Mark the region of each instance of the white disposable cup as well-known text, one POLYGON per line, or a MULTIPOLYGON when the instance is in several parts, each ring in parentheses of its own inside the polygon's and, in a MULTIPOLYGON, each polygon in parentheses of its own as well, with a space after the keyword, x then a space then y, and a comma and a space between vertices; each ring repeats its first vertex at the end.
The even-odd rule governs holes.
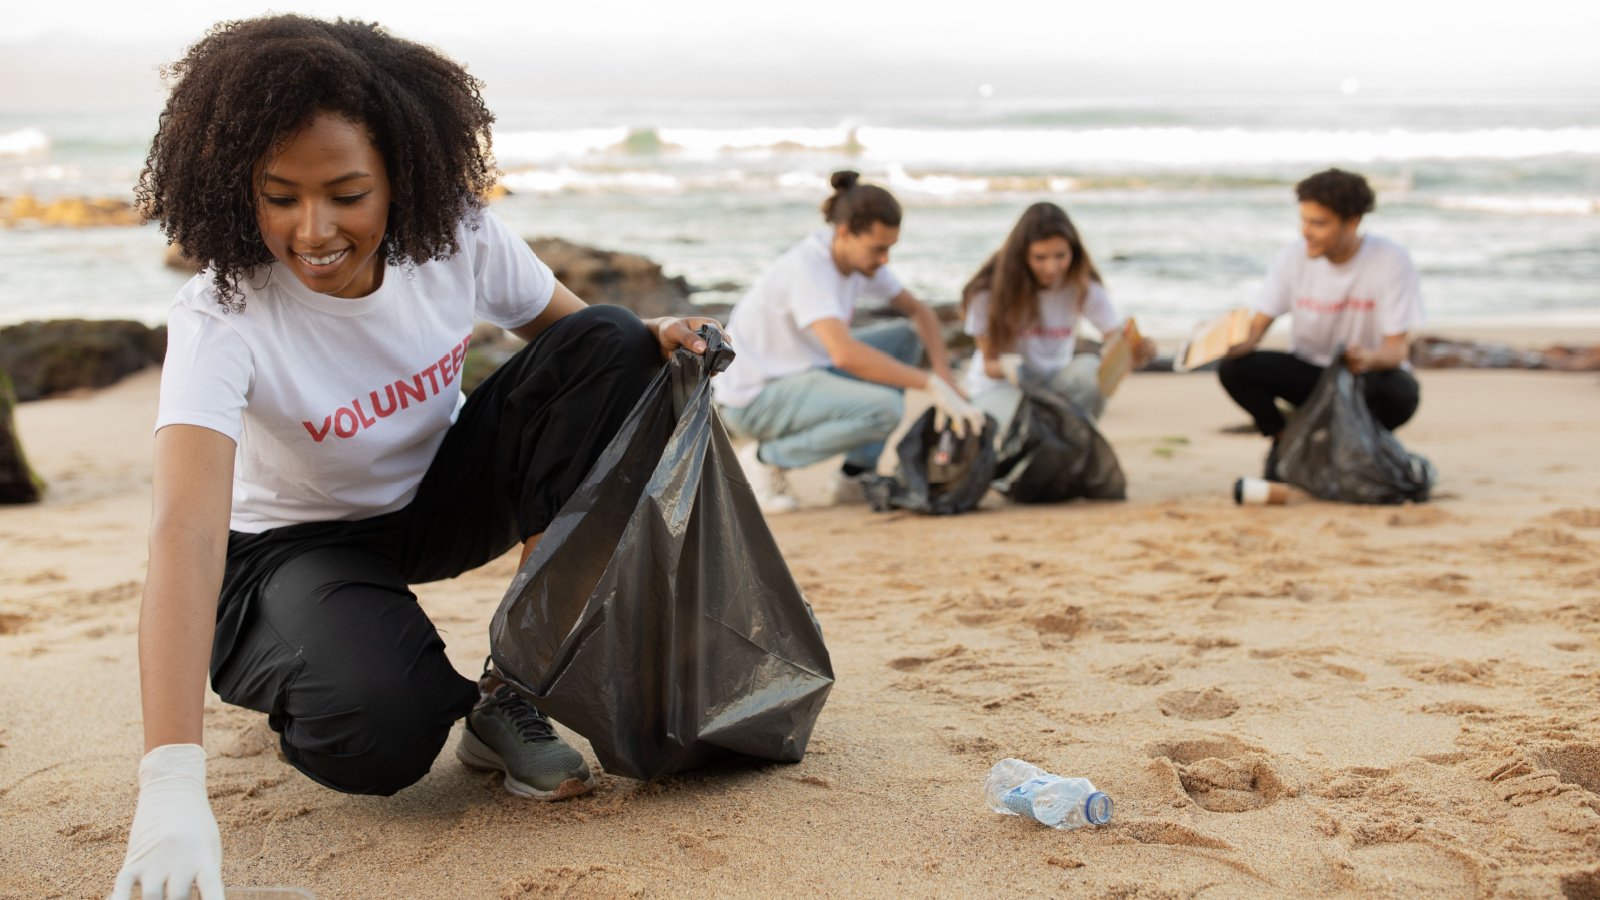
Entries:
POLYGON ((1238 505, 1285 505, 1289 498, 1288 485, 1256 478, 1238 478, 1234 486, 1234 499, 1238 505))

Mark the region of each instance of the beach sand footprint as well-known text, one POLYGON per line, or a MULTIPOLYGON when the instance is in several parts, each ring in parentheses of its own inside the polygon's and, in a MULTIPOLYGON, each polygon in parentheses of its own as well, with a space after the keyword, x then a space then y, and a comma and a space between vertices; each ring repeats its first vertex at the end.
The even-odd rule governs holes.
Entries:
POLYGON ((1263 749, 1226 736, 1207 736, 1152 743, 1146 746, 1146 752, 1153 758, 1167 760, 1172 766, 1184 791, 1196 805, 1211 812, 1245 812, 1266 807, 1286 796, 1293 796, 1298 790, 1280 775, 1263 749))
POLYGON ((1555 770, 1563 783, 1577 785, 1600 799, 1600 744, 1594 743, 1571 742, 1547 746, 1531 753, 1532 759, 1542 767, 1555 770))
POLYGON ((1151 686, 1165 683, 1173 677, 1167 663, 1155 660, 1146 660, 1141 662, 1118 665, 1097 670, 1112 680, 1126 684, 1140 686, 1151 686))
POLYGON ((537 874, 526 876, 501 886, 498 896, 503 900, 532 897, 596 898, 627 897, 641 897, 646 895, 648 883, 630 875, 622 867, 604 864, 578 864, 580 865, 546 866, 537 874))
POLYGON ((1559 881, 1562 896, 1568 900, 1593 900, 1600 897, 1600 866, 1593 868, 1563 875, 1559 881))
POLYGON ((1157 697, 1157 707, 1163 715, 1190 721, 1216 720, 1232 716, 1239 708, 1239 703, 1231 695, 1213 685, 1202 690, 1178 690, 1165 693, 1157 697))
POLYGON ((930 664, 955 657, 965 653, 966 649, 963 645, 955 644, 937 650, 926 656, 904 656, 893 659, 888 662, 889 667, 899 671, 914 671, 930 664))
POLYGON ((1582 507, 1580 508, 1567 508, 1556 511, 1549 516, 1550 520, 1578 528, 1600 528, 1600 508, 1590 507, 1582 507))
POLYGON ((1446 661, 1422 663, 1410 666, 1403 671, 1406 676, 1418 681, 1434 684, 1468 684, 1491 685, 1498 660, 1478 660, 1456 659, 1446 661))

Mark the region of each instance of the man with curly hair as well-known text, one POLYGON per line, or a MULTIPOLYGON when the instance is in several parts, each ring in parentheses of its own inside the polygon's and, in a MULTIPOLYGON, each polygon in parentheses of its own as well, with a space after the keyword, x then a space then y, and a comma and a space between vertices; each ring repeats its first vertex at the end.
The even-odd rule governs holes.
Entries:
POLYGON ((1247 339, 1230 349, 1218 372, 1227 393, 1251 415, 1259 432, 1272 440, 1264 477, 1276 481, 1277 438, 1287 423, 1276 402, 1279 398, 1296 405, 1304 402, 1341 345, 1344 349, 1343 364, 1361 375, 1366 403, 1382 427, 1395 430, 1415 415, 1421 391, 1408 363, 1409 335, 1425 323, 1418 274, 1406 250, 1392 240, 1359 230, 1364 216, 1375 208, 1375 195, 1363 176, 1333 168, 1313 175, 1297 183, 1302 238, 1287 246, 1272 266, 1257 303, 1247 339), (1257 349, 1271 324, 1283 314, 1293 314, 1289 353, 1257 349))
POLYGON ((115 896, 187 896, 193 883, 207 900, 222 900, 220 835, 207 798, 202 740, 205 674, 224 701, 265 713, 287 762, 321 785, 352 793, 391 795, 426 775, 457 719, 467 719, 456 753, 468 766, 503 771, 505 788, 521 796, 555 800, 587 791, 594 782, 582 755, 562 741, 542 712, 488 669, 476 682, 457 673, 409 585, 456 576, 522 544, 524 561, 673 349, 705 350, 694 329, 711 320, 640 320, 625 309, 585 306, 480 199, 495 174, 480 83, 442 55, 366 23, 281 16, 220 24, 167 73, 174 84, 137 190, 143 211, 203 266, 172 305, 155 438, 150 556, 139 631, 145 755, 139 767, 140 795, 115 896), (466 398, 459 378, 475 318, 502 325, 530 343, 466 398))

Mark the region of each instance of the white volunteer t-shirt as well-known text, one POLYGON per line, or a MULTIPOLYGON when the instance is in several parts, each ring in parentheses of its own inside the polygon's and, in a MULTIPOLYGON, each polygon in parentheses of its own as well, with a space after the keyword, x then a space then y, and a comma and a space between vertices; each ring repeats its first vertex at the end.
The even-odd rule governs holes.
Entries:
POLYGON ((1295 241, 1282 252, 1272 266, 1255 311, 1275 317, 1292 312, 1290 352, 1314 365, 1327 366, 1340 345, 1377 349, 1387 336, 1415 331, 1426 324, 1417 271, 1404 247, 1381 236, 1366 234, 1354 257, 1337 266, 1323 257, 1307 258, 1303 239, 1295 241))
POLYGON ((737 302, 729 317, 728 334, 738 356, 733 365, 711 382, 716 401, 724 406, 743 408, 755 400, 767 382, 832 365, 827 350, 808 327, 829 317, 849 323, 861 297, 887 302, 902 292, 903 286, 887 266, 880 267, 870 278, 858 272, 841 276, 831 256, 833 229, 827 227, 807 237, 778 258, 737 302))
POLYGON ((237 444, 230 529, 253 533, 300 522, 364 519, 401 508, 410 501, 463 401, 458 377, 476 317, 511 329, 532 321, 549 303, 556 281, 547 266, 492 212, 463 220, 457 235, 461 250, 451 258, 406 268, 389 266, 378 289, 366 298, 342 299, 311 291, 279 262, 260 268, 241 284, 246 309, 236 314, 220 308, 208 272, 196 276, 180 292, 172 307, 156 429, 177 423, 201 426, 228 436, 237 444))
MULTIPOLYGON (((1039 314, 1035 322, 1018 336, 1014 351, 1021 354, 1028 369, 1041 375, 1053 375, 1068 365, 1073 357, 1080 319, 1079 288, 1074 285, 1038 292, 1039 314)), ((1081 316, 1088 319, 1102 335, 1109 334, 1123 324, 1123 319, 1112 305, 1103 285, 1097 281, 1091 281, 1081 307, 1081 316)), ((988 332, 991 292, 982 291, 974 294, 969 304, 965 322, 965 332, 977 339, 988 332)), ((966 374, 968 395, 974 397, 1007 384, 1003 379, 992 379, 985 373, 981 354, 975 354, 966 374)))

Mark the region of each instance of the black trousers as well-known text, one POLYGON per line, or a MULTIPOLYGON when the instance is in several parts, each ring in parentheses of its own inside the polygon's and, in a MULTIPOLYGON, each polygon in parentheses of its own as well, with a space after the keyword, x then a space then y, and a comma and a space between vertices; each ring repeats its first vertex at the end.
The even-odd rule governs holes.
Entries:
MULTIPOLYGON (((1305 402, 1325 369, 1289 354, 1275 351, 1257 351, 1239 358, 1223 361, 1219 369, 1220 382, 1233 400, 1252 416, 1262 435, 1277 436, 1287 423, 1275 401, 1278 397, 1296 406, 1305 402)), ((1411 419, 1420 403, 1420 385, 1411 372, 1401 369, 1366 372, 1360 377, 1366 402, 1375 419, 1385 428, 1393 431, 1411 419)))
POLYGON ((407 585, 452 577, 497 557, 525 538, 541 533, 577 487, 661 366, 657 342, 634 314, 619 307, 596 306, 558 320, 471 393, 455 424, 449 429, 412 502, 399 511, 364 520, 299 524, 253 534, 231 532, 211 666, 213 687, 229 703, 267 713, 289 763, 324 786, 347 792, 390 795, 426 775, 455 721, 466 714, 478 698, 475 682, 456 673, 446 656, 444 643, 407 585))

